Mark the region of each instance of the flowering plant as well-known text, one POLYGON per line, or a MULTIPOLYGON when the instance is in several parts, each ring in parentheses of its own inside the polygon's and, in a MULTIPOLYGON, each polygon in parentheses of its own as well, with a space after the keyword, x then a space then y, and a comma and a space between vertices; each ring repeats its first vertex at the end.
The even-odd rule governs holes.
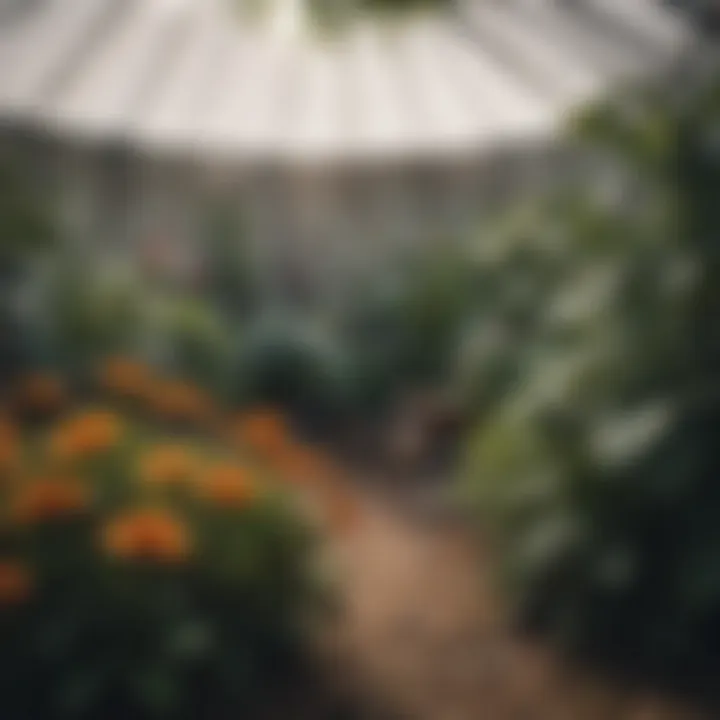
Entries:
POLYGON ((119 717, 225 717, 231 710, 252 713, 299 668, 321 595, 315 565, 318 535, 296 501, 300 488, 313 487, 324 500, 325 517, 348 524, 351 504, 333 484, 330 463, 319 454, 314 465, 299 459, 311 452, 295 439, 277 412, 266 410, 251 411, 232 421, 200 390, 180 381, 157 378, 151 369, 128 359, 109 360, 97 374, 102 392, 91 407, 73 407, 70 392, 58 378, 18 382, 0 425, 0 620, 0 715, 10 718, 119 717))

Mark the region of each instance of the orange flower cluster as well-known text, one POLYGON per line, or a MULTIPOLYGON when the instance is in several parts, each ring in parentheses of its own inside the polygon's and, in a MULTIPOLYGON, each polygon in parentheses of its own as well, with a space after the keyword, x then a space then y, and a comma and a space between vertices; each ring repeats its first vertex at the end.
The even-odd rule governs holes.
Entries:
POLYGON ((16 470, 18 466, 20 458, 20 443, 17 432, 11 423, 5 419, 0 419, 0 476, 6 476, 16 470))
POLYGON ((71 418, 56 429, 51 438, 51 448, 53 453, 58 459, 67 460, 82 459, 99 455, 109 450, 119 442, 122 434, 122 425, 117 416, 110 412, 102 411, 90 411, 71 418))
POLYGON ((32 593, 34 584, 31 572, 24 564, 19 561, 5 559, 7 560, 0 560, 0 606, 12 606, 24 603, 28 600, 32 593))
POLYGON ((75 479, 51 478, 33 481, 21 488, 15 499, 13 510, 14 519, 21 524, 34 524, 72 517, 84 512, 89 507, 89 494, 86 487, 75 479))
POLYGON ((197 467, 195 459, 187 449, 180 445, 163 445, 147 451, 140 459, 140 477, 149 484, 163 486, 182 484, 188 481, 196 471, 197 467))
POLYGON ((179 380, 166 380, 156 376, 149 367, 130 358, 116 357, 108 359, 100 369, 98 375, 101 386, 112 393, 120 396, 144 401, 150 410, 165 419, 173 421, 190 422, 204 422, 213 419, 215 415, 215 407, 210 397, 201 390, 190 383, 179 380))
POLYGON ((185 422, 205 422, 213 419, 215 410, 213 403, 209 396, 198 388, 188 383, 181 381, 166 381, 157 383, 148 396, 149 405, 159 415, 170 420, 185 422))
POLYGON ((66 401, 67 392, 64 383, 58 378, 52 375, 41 373, 35 373, 22 378, 17 383, 15 391, 15 399, 18 409, 23 412, 35 413, 53 413, 60 409, 66 401))
POLYGON ((289 442, 290 433, 286 422, 281 413, 271 408, 261 408, 249 412, 237 420, 232 429, 233 439, 266 456, 274 457, 281 453, 289 442))
POLYGON ((137 399, 144 397, 149 392, 153 382, 153 376, 151 370, 146 366, 130 358, 116 357, 108 359, 100 369, 98 374, 100 383, 103 388, 113 393, 124 397, 137 399))
POLYGON ((105 527, 102 536, 103 547, 111 555, 125 560, 158 562, 165 564, 174 564, 185 561, 190 555, 192 548, 192 542, 189 531, 183 522, 168 512, 160 509, 142 509, 129 512, 116 518, 105 527))
POLYGON ((211 502, 220 506, 235 509, 242 509, 252 503, 256 493, 256 489, 247 470, 241 467, 229 463, 216 465, 208 469, 201 480, 200 489, 202 496, 211 502))

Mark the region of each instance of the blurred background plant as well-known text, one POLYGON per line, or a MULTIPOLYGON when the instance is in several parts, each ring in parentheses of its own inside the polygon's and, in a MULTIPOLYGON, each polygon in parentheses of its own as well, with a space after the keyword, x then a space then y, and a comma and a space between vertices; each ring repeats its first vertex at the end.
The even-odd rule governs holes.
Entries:
POLYGON ((269 404, 284 407, 297 419, 316 428, 327 430, 340 420, 347 409, 349 387, 347 357, 333 335, 331 323, 319 321, 313 316, 298 317, 295 313, 280 310, 262 314, 246 326, 241 347, 235 365, 235 399, 240 402, 269 404))
POLYGON ((385 22, 405 18, 410 14, 415 14, 428 10, 451 6, 450 0, 231 0, 246 19, 261 20, 267 18, 268 13, 280 7, 281 11, 289 9, 293 14, 299 5, 301 15, 305 13, 315 25, 315 29, 334 32, 346 28, 358 19, 365 20, 369 17, 385 22))
POLYGON ((27 338, 22 316, 22 294, 37 259, 53 247, 55 235, 49 215, 45 213, 34 192, 30 180, 21 170, 10 153, 0 155, 0 379, 20 367, 27 359, 27 338))
POLYGON ((596 183, 586 191, 548 201, 513 219, 492 244, 482 238, 481 260, 494 280, 491 324, 496 331, 495 366, 505 369, 496 389, 486 374, 490 366, 479 363, 475 377, 485 406, 469 441, 465 488, 495 543, 519 614, 527 626, 631 674, 654 673, 673 683, 707 683, 720 663, 720 537, 717 520, 718 334, 718 264, 720 168, 716 131, 720 124, 720 86, 714 83, 678 93, 650 91, 619 98, 585 112, 574 124, 579 140, 615 159, 615 178, 609 194, 596 183))
POLYGON ((367 16, 369 14, 384 18, 393 17, 436 7, 449 6, 449 0, 334 0, 307 0, 311 10, 319 21, 325 25, 339 25, 359 15, 367 16))

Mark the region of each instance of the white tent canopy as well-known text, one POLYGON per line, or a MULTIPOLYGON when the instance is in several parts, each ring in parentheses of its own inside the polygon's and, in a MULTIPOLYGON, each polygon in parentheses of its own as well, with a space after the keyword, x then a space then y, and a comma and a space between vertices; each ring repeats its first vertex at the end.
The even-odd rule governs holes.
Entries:
POLYGON ((0 0, 0 118, 41 127, 63 137, 129 142, 145 151, 189 152, 207 157, 332 162, 373 158, 463 155, 506 139, 533 137, 549 132, 573 105, 598 93, 619 78, 655 70, 678 54, 690 37, 686 29, 655 0, 457 0, 448 12, 418 15, 404 23, 361 22, 334 37, 318 34, 299 0, 276 0, 266 23, 240 13, 238 0, 0 0))

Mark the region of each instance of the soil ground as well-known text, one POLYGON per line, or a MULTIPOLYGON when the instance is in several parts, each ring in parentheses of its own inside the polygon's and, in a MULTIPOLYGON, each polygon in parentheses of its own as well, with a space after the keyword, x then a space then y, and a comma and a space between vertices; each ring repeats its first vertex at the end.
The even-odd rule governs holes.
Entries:
POLYGON ((361 508, 361 520, 356 530, 337 543, 345 605, 335 637, 333 671, 338 683, 349 681, 366 709, 334 713, 332 717, 360 717, 364 720, 406 719, 411 720, 711 720, 709 716, 667 698, 616 687, 586 671, 569 666, 537 644, 517 636, 509 627, 492 583, 487 559, 459 522, 421 511, 419 491, 408 487, 391 495, 364 485, 362 490, 355 489, 361 508))

